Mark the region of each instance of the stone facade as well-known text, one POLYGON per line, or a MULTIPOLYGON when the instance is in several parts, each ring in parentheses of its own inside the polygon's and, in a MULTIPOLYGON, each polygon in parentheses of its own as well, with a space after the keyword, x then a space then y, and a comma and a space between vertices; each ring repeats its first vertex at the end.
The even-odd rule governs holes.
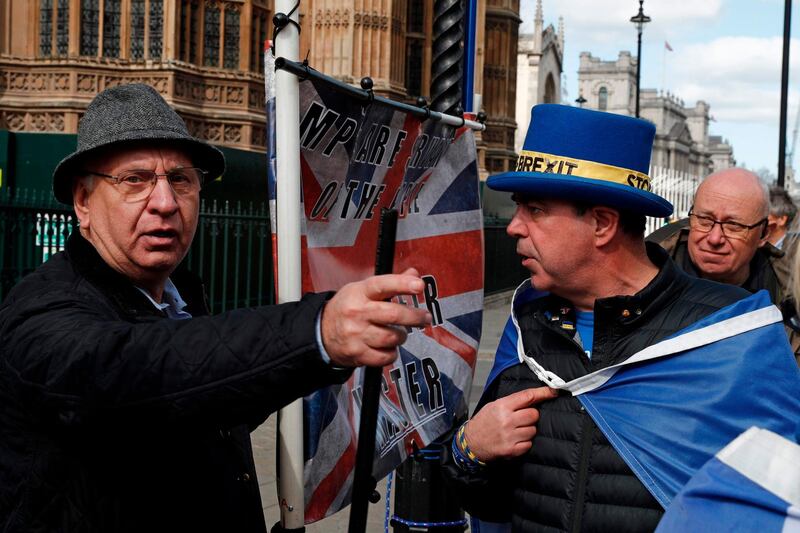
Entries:
POLYGON ((564 35, 563 18, 559 18, 559 28, 557 33, 552 24, 543 29, 544 22, 541 0, 537 0, 536 12, 534 22, 534 33, 520 35, 517 56, 517 79, 516 112, 517 131, 515 137, 515 151, 519 151, 524 141, 530 119, 531 108, 538 103, 561 103, 561 79, 564 49, 564 35))
POLYGON ((733 149, 726 139, 724 139, 720 136, 713 136, 709 136, 709 151, 711 155, 712 165, 712 172, 722 170, 736 166, 736 161, 733 155, 733 149))
MULTIPOLYGON (((651 161, 652 165, 700 176, 705 176, 716 169, 734 165, 733 148, 719 137, 709 137, 710 105, 703 101, 698 101, 694 107, 687 107, 681 99, 669 93, 660 92, 654 89, 640 89, 640 117, 655 123, 656 133, 651 161)), ((604 61, 586 52, 581 53, 578 77, 580 95, 586 99, 584 107, 632 116, 635 112, 637 58, 631 56, 630 52, 622 51, 616 61, 604 61)))
POLYGON ((154 86, 182 115, 192 133, 211 142, 248 150, 263 150, 265 146, 263 60, 261 52, 272 10, 271 4, 263 0, 218 1, 214 0, 0 0, 0 130, 75 133, 82 112, 97 92, 122 83, 141 82, 154 86))
MULTIPOLYGON (((193 133, 211 142, 242 149, 263 151, 265 147, 265 115, 262 43, 272 36, 273 0, 0 0, 0 130, 75 133, 82 112, 96 93, 111 85, 140 81, 153 85, 182 115, 193 133)), ((376 94, 411 102, 417 95, 430 96, 434 0, 307 0, 300 4, 301 44, 300 53, 315 69, 355 85, 365 75, 373 78, 376 94)), ((483 140, 478 134, 480 167, 497 171, 508 169, 514 160, 516 56, 519 0, 490 0, 478 3, 476 71, 475 92, 482 94, 483 106, 489 117, 483 140)))

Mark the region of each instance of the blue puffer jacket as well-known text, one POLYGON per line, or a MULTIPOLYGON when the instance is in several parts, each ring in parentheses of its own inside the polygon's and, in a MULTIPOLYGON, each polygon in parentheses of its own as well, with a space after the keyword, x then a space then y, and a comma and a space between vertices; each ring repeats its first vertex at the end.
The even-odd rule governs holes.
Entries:
MULTIPOLYGON (((579 400, 566 393, 553 400, 539 404, 540 418, 531 450, 520 458, 494 462, 478 473, 469 474, 459 469, 447 452, 445 467, 447 476, 461 496, 464 507, 471 515, 493 522, 510 522, 514 532, 642 532, 654 530, 664 511, 633 473, 583 408, 579 400)), ((661 269, 656 277, 636 295, 599 299, 594 306, 594 335, 591 361, 575 338, 575 312, 571 303, 554 295, 540 294, 515 307, 519 333, 510 321, 500 345, 494 369, 477 409, 489 402, 524 389, 545 386, 526 365, 519 363, 516 351, 516 338, 521 332, 525 353, 535 354, 536 361, 566 381, 574 379, 619 362, 727 305, 746 297, 749 293, 739 288, 690 277, 679 270, 661 247, 648 243, 648 256, 661 269)))

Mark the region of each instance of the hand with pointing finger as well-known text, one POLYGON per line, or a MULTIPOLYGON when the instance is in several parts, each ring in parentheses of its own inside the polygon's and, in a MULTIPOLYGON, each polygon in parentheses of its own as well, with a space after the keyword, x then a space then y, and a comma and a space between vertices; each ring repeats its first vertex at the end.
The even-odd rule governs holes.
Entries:
POLYGON ((544 401, 555 399, 558 395, 557 390, 547 387, 541 387, 523 390, 486 404, 465 426, 465 438, 471 450, 480 461, 487 462, 501 458, 510 458, 520 456, 531 448, 532 440, 536 433, 536 424, 539 419, 539 411, 534 406, 544 401))
POLYGON ((384 366, 393 362, 397 355, 396 348, 404 342, 407 335, 405 327, 423 327, 431 323, 431 316, 426 310, 415 308, 385 300, 398 295, 423 294, 424 283, 415 269, 409 269, 401 274, 374 276, 361 281, 348 284, 339 290, 323 309, 321 327, 323 345, 333 364, 346 367, 359 366, 384 366))

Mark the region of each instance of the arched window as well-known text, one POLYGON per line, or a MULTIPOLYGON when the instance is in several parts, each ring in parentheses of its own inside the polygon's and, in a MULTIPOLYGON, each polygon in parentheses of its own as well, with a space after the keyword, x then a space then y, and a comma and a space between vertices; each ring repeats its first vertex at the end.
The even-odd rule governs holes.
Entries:
POLYGON ((549 73, 546 80, 545 84, 544 103, 557 103, 556 95, 556 91, 555 84, 552 73, 549 73))
POLYGON ((606 87, 600 87, 598 95, 598 109, 602 111, 607 110, 608 104, 608 91, 606 87))

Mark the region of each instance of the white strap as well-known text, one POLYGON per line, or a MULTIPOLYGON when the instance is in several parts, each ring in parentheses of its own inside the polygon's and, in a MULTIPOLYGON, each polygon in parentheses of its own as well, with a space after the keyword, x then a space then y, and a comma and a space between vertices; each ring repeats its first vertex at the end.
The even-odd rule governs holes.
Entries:
POLYGON ((776 306, 773 305, 752 311, 658 343, 641 350, 624 361, 568 382, 541 366, 533 357, 526 355, 522 343, 522 336, 515 317, 514 321, 518 334, 517 348, 519 357, 535 374, 539 380, 554 388, 567 390, 576 395, 591 391, 603 385, 623 366, 666 356, 702 346, 774 323, 782 322, 782 315, 776 306))

